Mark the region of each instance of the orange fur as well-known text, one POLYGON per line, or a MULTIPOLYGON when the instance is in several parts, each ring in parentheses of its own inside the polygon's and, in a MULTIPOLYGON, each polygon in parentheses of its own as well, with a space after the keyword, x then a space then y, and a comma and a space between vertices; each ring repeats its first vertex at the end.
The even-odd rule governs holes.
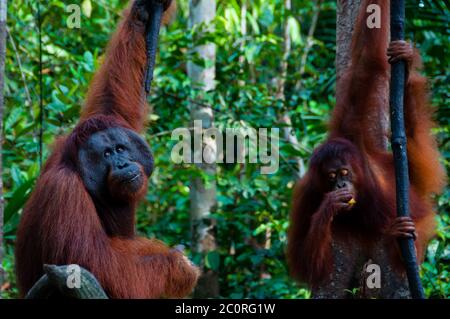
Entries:
MULTIPOLYGON (((386 55, 389 38, 389 1, 381 0, 366 0, 362 5, 353 36, 351 61, 337 88, 337 101, 330 125, 329 139, 315 151, 307 175, 295 186, 288 239, 287 257, 291 272, 295 278, 312 286, 320 285, 328 273, 333 270, 332 241, 339 236, 350 239, 349 245, 370 245, 371 242, 386 238, 385 232, 396 216, 394 167, 392 155, 379 146, 379 141, 385 134, 374 122, 374 114, 388 110, 388 99, 385 88, 389 80, 390 66, 386 55), (326 216, 328 208, 322 205, 324 194, 320 166, 323 162, 324 150, 345 149, 353 169, 357 171, 357 203, 352 212, 331 227, 326 219, 321 221, 321 216, 326 216), (365 22, 367 15, 365 9, 370 4, 378 4, 381 8, 382 20, 381 29, 369 29, 365 22)), ((432 112, 428 102, 425 78, 419 75, 416 70, 420 63, 417 54, 409 70, 409 76, 405 93, 406 131, 407 129, 411 192, 410 210, 419 235, 416 244, 418 260, 422 260, 427 245, 434 232, 435 226, 431 195, 440 192, 445 183, 446 175, 438 160, 439 154, 434 138, 429 131, 434 124, 431 118, 432 112)), ((391 260, 395 266, 399 266, 400 257, 397 250, 391 260)), ((387 245, 387 249, 395 250, 396 244, 394 239, 392 245, 387 245)))
POLYGON ((97 209, 95 202, 85 188, 77 167, 77 157, 79 145, 94 132, 116 126, 142 131, 144 123, 146 105, 143 92, 143 74, 146 60, 143 24, 136 21, 132 10, 127 10, 117 32, 111 41, 105 61, 93 80, 85 108, 82 114, 80 123, 69 136, 58 139, 37 183, 36 187, 25 207, 17 233, 16 254, 16 266, 18 286, 23 297, 43 273, 43 264, 79 264, 93 273, 111 298, 139 298, 184 297, 191 292, 199 276, 198 269, 187 260, 182 253, 170 248, 160 241, 136 237, 134 221, 137 203, 144 195, 146 188, 142 189, 124 208, 111 205, 108 209, 117 213, 115 217, 97 209), (110 223, 114 226, 112 234, 106 234, 105 225, 110 223))
MULTIPOLYGON (((146 49, 144 33, 145 29, 145 25, 140 21, 136 19, 136 13, 133 12, 133 4, 129 9, 124 11, 124 17, 119 26, 117 31, 109 43, 103 63, 99 70, 94 77, 89 90, 86 105, 81 115, 81 121, 98 114, 114 115, 127 121, 132 128, 140 132, 144 126, 148 108, 143 89, 144 73, 146 65, 146 49)), ((168 23, 176 8, 175 1, 173 1, 171 6, 164 14, 163 19, 163 23, 168 23)))

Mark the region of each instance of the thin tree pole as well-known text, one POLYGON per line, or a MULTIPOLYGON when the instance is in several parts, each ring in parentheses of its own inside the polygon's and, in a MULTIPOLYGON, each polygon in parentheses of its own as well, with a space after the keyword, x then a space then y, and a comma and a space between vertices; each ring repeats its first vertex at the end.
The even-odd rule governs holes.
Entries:
MULTIPOLYGON (((246 44, 247 28, 247 0, 242 0, 241 3, 240 29, 241 33, 240 53, 239 58, 240 71, 240 75, 243 76, 245 72, 244 73, 245 63, 245 52, 244 52, 246 44)), ((245 82, 241 77, 238 82, 239 86, 241 87, 245 86, 245 82)))
MULTIPOLYGON (((283 133, 285 140, 296 149, 300 148, 298 139, 292 126, 292 120, 288 111, 288 106, 286 102, 286 81, 288 73, 289 59, 292 47, 291 38, 289 32, 289 28, 288 19, 292 9, 292 0, 284 0, 284 6, 286 13, 284 16, 285 21, 284 24, 283 46, 284 44, 283 57, 281 61, 280 76, 278 83, 277 94, 277 98, 281 100, 285 107, 286 111, 281 114, 280 122, 286 126, 283 129, 283 133)), ((301 178, 305 172, 305 167, 303 159, 299 156, 293 156, 292 160, 297 163, 297 174, 296 178, 301 178)), ((308 43, 304 48, 308 52, 308 43)))
MULTIPOLYGON (((4 279, 3 260, 4 249, 3 248, 3 227, 4 209, 3 186, 3 178, 2 180, 3 173, 2 160, 3 130, 3 122, 4 100, 5 67, 6 51, 6 37, 7 33, 6 31, 7 9, 7 0, 0 0, 0 288, 2 287, 4 279)), ((1 293, 0 298, 1 300, 1 293)))
MULTIPOLYGON (((405 61, 398 61, 392 65, 391 72, 390 100, 391 112, 391 126, 392 136, 391 141, 394 158, 396 181, 396 194, 397 214, 400 218, 409 216, 409 181, 407 151, 407 140, 405 132, 404 113, 405 72, 406 68, 405 61)), ((425 297, 418 270, 414 241, 413 239, 399 239, 400 248, 407 274, 411 296, 415 299, 424 299, 425 297)), ((405 7, 404 0, 391 0, 391 37, 392 41, 404 39, 405 7)))
MULTIPOLYGON (((216 220, 211 216, 217 204, 216 195, 216 165, 213 161, 203 162, 203 153, 215 158, 217 149, 215 140, 209 138, 202 141, 201 149, 194 148, 194 161, 200 171, 210 178, 208 184, 200 177, 193 178, 190 191, 192 238, 193 253, 201 257, 202 274, 194 293, 194 298, 217 298, 219 294, 219 289, 216 235, 216 220)), ((193 86, 197 89, 197 99, 201 101, 207 97, 210 91, 215 90, 215 70, 216 48, 215 43, 207 43, 194 48, 199 57, 208 62, 209 66, 199 65, 190 60, 187 69, 193 86)), ((193 29, 194 25, 203 24, 209 32, 213 27, 212 22, 216 14, 216 0, 189 0, 189 27, 193 29)), ((197 104, 190 104, 192 122, 201 121, 201 127, 198 131, 194 129, 194 134, 203 134, 203 130, 214 127, 214 118, 213 109, 208 106, 204 107, 197 104)), ((194 145, 197 138, 194 135, 194 145)))

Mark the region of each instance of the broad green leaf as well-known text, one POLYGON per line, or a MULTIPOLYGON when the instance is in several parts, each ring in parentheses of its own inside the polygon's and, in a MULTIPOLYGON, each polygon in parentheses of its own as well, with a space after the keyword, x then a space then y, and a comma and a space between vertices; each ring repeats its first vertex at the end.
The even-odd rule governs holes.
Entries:
POLYGON ((216 251, 210 251, 205 257, 205 263, 206 267, 215 271, 216 271, 219 269, 220 263, 220 256, 218 252, 216 251))
POLYGON ((31 178, 18 187, 13 193, 11 197, 7 200, 6 205, 4 212, 4 223, 7 224, 9 220, 13 217, 13 215, 18 213, 20 209, 22 209, 26 202, 29 196, 31 189, 35 182, 36 178, 31 178))

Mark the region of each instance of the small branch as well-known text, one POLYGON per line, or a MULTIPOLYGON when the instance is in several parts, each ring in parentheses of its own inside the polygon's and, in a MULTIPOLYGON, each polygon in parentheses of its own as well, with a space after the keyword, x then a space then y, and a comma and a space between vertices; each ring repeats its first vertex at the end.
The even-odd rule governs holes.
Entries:
MULTIPOLYGON (((277 98, 282 100, 286 107, 286 100, 285 89, 288 70, 288 65, 289 57, 291 53, 291 40, 289 34, 287 14, 284 19, 286 19, 284 27, 284 50, 281 67, 281 76, 278 82, 277 98)), ((286 124, 286 126, 283 130, 283 134, 285 138, 295 149, 299 149, 299 142, 295 133, 292 127, 292 121, 288 112, 287 111, 280 117, 280 122, 286 124)), ((299 156, 293 157, 298 164, 298 170, 295 175, 302 176, 305 172, 305 167, 303 159, 299 156)), ((285 0, 285 10, 291 10, 292 5, 291 0, 285 0)))
MULTIPOLYGON (((280 78, 278 82, 277 97, 285 102, 285 89, 288 67, 288 61, 291 51, 291 40, 289 34, 288 22, 287 15, 285 15, 284 34, 283 39, 284 37, 284 48, 282 60, 281 65, 281 74, 280 78)), ((285 10, 290 11, 292 6, 291 5, 291 0, 285 0, 285 10)))
MULTIPOLYGON (((246 44, 247 26, 247 22, 246 18, 247 14, 247 0, 242 0, 241 9, 241 19, 240 23, 241 35, 242 38, 240 44, 240 54, 239 58, 240 72, 241 77, 244 73, 245 59, 245 55, 244 53, 246 44)), ((245 81, 241 79, 239 79, 239 86, 242 86, 241 87, 245 85, 245 81)))
POLYGON ((33 105, 32 104, 32 100, 31 97, 26 80, 26 77, 23 71, 23 69, 20 56, 14 40, 10 32, 8 27, 6 28, 7 34, 14 52, 21 76, 23 82, 26 98, 28 102, 29 106, 33 105))
POLYGON ((210 108, 214 110, 214 111, 218 111, 218 109, 208 104, 191 99, 183 97, 181 97, 177 95, 172 93, 162 92, 162 95, 171 97, 177 100, 184 101, 191 103, 204 108, 210 108))
POLYGON ((315 3, 316 8, 308 33, 305 47, 301 58, 299 75, 299 79, 297 82, 295 89, 297 90, 301 90, 302 88, 302 79, 305 73, 306 69, 307 60, 311 47, 312 49, 314 35, 317 25, 321 9, 321 5, 323 0, 316 0, 315 3))
POLYGON ((30 290, 25 297, 27 299, 48 299, 56 294, 59 295, 74 299, 108 299, 106 294, 95 277, 90 272, 83 268, 78 266, 79 273, 76 273, 76 268, 70 270, 69 266, 44 265, 44 271, 45 273, 30 290), (79 280, 79 287, 68 288, 68 282, 71 282, 72 276, 74 280, 79 280), (80 276, 77 278, 74 276, 80 276))

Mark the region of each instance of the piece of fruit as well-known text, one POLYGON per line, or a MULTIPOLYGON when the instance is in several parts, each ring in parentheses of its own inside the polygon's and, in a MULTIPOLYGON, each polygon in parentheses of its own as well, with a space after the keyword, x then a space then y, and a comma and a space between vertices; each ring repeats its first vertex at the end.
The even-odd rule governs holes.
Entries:
POLYGON ((353 198, 347 203, 352 206, 355 204, 356 204, 356 200, 353 198))

